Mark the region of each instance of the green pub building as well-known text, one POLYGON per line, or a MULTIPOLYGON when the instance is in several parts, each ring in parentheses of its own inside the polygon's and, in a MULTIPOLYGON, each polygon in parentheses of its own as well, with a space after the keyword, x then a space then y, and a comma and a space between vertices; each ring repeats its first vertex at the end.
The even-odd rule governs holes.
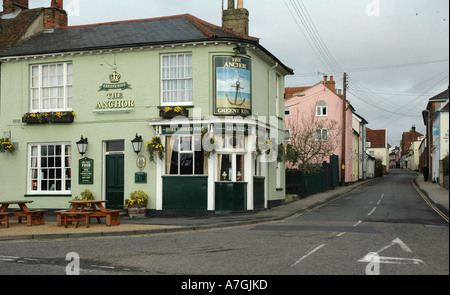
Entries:
MULTIPOLYGON (((283 204, 285 196, 283 148, 280 144, 284 142, 284 77, 294 73, 259 43, 259 39, 248 35, 249 14, 242 1, 228 1, 228 7, 223 12, 223 26, 216 26, 188 14, 156 18, 77 26, 58 25, 52 28, 45 28, 46 9, 42 9, 44 24, 40 32, 21 39, 1 52, 0 136, 5 146, 0 154, 0 200, 33 199, 31 207, 49 209, 68 208, 68 202, 86 189, 92 191, 96 199, 108 200, 107 207, 121 209, 132 191, 142 190, 149 195, 149 214, 167 214, 184 212, 198 214, 225 214, 259 210, 283 204)), ((2 21, 10 21, 40 9, 27 9, 28 1, 3 0, 9 10, 1 13, 2 21), (16 1, 23 5, 18 9, 9 9, 16 1)), ((55 18, 67 18, 60 1, 52 1, 55 18)), ((32 25, 33 30, 38 30, 39 25, 32 25)), ((27 18, 36 23, 37 18, 27 18)))

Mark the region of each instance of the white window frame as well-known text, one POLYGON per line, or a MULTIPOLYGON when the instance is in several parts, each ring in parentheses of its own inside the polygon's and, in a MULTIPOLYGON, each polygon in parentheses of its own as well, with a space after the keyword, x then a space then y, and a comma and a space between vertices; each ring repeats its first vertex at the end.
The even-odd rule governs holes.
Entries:
MULTIPOLYGON (((172 140, 174 140, 172 150, 178 153, 177 168, 177 174, 170 174, 165 168, 164 175, 171 176, 181 176, 202 175, 207 175, 207 170, 202 174, 196 174, 195 172, 196 165, 196 161, 200 161, 196 155, 196 152, 200 151, 198 146, 195 145, 197 140, 201 140, 201 135, 183 134, 178 135, 173 135, 165 138, 167 143, 167 138, 171 137, 172 140), (193 165, 192 169, 193 169, 192 173, 188 174, 181 174, 181 154, 191 154, 193 161, 192 165, 193 165), (182 143, 182 138, 190 138, 191 145, 190 149, 183 148, 182 143), (177 150, 173 147, 177 146, 178 148, 177 150), (176 139, 176 145, 174 144, 176 139)), ((204 155, 202 160, 207 161, 206 157, 204 155)), ((166 161, 172 162, 167 156, 166 161)))
POLYGON ((324 128, 322 129, 316 129, 315 138, 316 141, 328 141, 328 129, 324 128), (320 133, 320 137, 319 135, 320 133))
POLYGON ((73 95, 72 93, 73 89, 73 62, 62 62, 60 63, 36 64, 30 66, 30 113, 47 112, 51 112, 72 111, 73 95), (62 71, 61 75, 57 75, 57 73, 44 75, 44 68, 57 67, 62 66, 62 71), (59 99, 62 99, 62 106, 57 105, 59 99), (62 75, 61 80, 59 84, 58 77, 62 75))
POLYGON ((327 109, 327 103, 325 101, 321 100, 316 105, 316 116, 320 117, 323 116, 328 116, 327 109))
POLYGON ((161 106, 188 106, 193 105, 193 76, 192 53, 179 53, 175 54, 161 54, 161 106), (180 57, 184 57, 184 64, 180 67, 179 61, 180 57), (175 64, 170 63, 175 56, 175 64), (165 64, 166 58, 169 64, 165 64), (190 60, 190 63, 185 61, 190 60))
POLYGON ((28 145, 28 173, 27 190, 28 194, 41 195, 70 195, 73 181, 72 156, 72 146, 70 142, 59 142, 55 143, 33 143, 28 145), (55 162, 54 167, 42 167, 42 161, 43 157, 41 154, 43 146, 61 146, 61 166, 57 167, 55 162), (56 181, 61 181, 61 190, 51 190, 49 187, 46 191, 42 189, 42 182, 44 179, 51 180, 49 173, 45 179, 44 176, 43 170, 47 169, 51 170, 52 168, 56 171, 57 169, 61 169, 61 177, 56 179, 56 175, 51 179, 56 181), (32 151, 35 146, 37 148, 36 155, 32 155, 32 151), (70 170, 70 178, 66 177, 66 170, 70 170), (70 187, 66 187, 66 180, 70 180, 70 187), (66 155, 66 148, 69 147, 70 154, 66 155), (36 182, 36 190, 33 189, 33 182, 36 182), (35 178, 32 171, 36 170, 36 176, 35 178), (68 159, 68 165, 66 165, 66 156, 68 159))
POLYGON ((285 142, 290 142, 291 140, 291 130, 289 129, 285 129, 285 139, 284 137, 285 142))

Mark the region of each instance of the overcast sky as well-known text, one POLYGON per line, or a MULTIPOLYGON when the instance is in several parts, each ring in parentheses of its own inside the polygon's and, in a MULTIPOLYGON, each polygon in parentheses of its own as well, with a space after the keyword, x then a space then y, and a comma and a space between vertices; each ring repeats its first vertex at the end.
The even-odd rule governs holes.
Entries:
MULTIPOLYGON (((413 123, 419 132, 426 134, 421 114, 429 98, 447 89, 449 82, 449 0, 244 0, 244 6, 250 11, 250 35, 260 38, 260 43, 286 65, 294 69, 295 75, 286 77, 286 86, 309 86, 321 81, 323 74, 334 75, 339 89, 343 87, 343 71, 348 73, 348 98, 358 114, 369 122, 368 127, 374 129, 388 129, 388 143, 399 145, 402 132, 409 131, 413 123)), ((221 25, 222 0, 64 0, 64 7, 70 14, 69 25, 75 25, 164 16, 188 13, 216 25, 221 25)), ((51 0, 30 0, 30 8, 50 6, 51 0)))

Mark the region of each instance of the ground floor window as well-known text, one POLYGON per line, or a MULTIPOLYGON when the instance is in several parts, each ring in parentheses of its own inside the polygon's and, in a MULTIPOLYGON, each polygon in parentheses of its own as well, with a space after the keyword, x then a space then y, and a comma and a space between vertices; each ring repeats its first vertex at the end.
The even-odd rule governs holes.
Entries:
POLYGON ((204 153, 202 149, 201 135, 177 135, 175 136, 170 136, 166 137, 166 175, 206 175, 208 172, 207 168, 208 164, 208 158, 204 156, 204 153))
POLYGON ((30 193, 43 194, 54 193, 71 194, 71 147, 70 143, 62 143, 60 144, 31 144, 29 147, 29 185, 28 189, 30 193))
POLYGON ((244 155, 238 154, 218 154, 218 181, 244 181, 244 155))

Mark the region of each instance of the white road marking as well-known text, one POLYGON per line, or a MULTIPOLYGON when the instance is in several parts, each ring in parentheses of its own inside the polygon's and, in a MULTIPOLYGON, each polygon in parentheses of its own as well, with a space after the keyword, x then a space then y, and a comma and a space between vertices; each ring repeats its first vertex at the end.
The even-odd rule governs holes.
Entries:
POLYGON ((302 261, 304 259, 308 257, 320 249, 325 246, 325 244, 321 244, 323 245, 320 245, 315 248, 300 258, 289 267, 292 267, 296 265, 302 261))
POLYGON ((378 207, 375 207, 366 215, 370 216, 377 208, 378 207))
POLYGON ((362 222, 360 219, 358 222, 353 225, 355 227, 362 223, 362 222))
MULTIPOLYGON (((396 244, 400 246, 402 250, 408 253, 413 253, 413 251, 402 241, 398 238, 396 238, 389 244, 383 247, 379 250, 374 252, 372 252, 366 255, 362 258, 357 261, 360 262, 365 262, 369 263, 373 261, 373 255, 374 253, 378 255, 379 255, 379 253, 387 249, 396 244)), ((423 260, 415 258, 409 258, 389 257, 379 256, 379 263, 402 264, 413 264, 417 265, 422 264, 425 262, 423 260)))

